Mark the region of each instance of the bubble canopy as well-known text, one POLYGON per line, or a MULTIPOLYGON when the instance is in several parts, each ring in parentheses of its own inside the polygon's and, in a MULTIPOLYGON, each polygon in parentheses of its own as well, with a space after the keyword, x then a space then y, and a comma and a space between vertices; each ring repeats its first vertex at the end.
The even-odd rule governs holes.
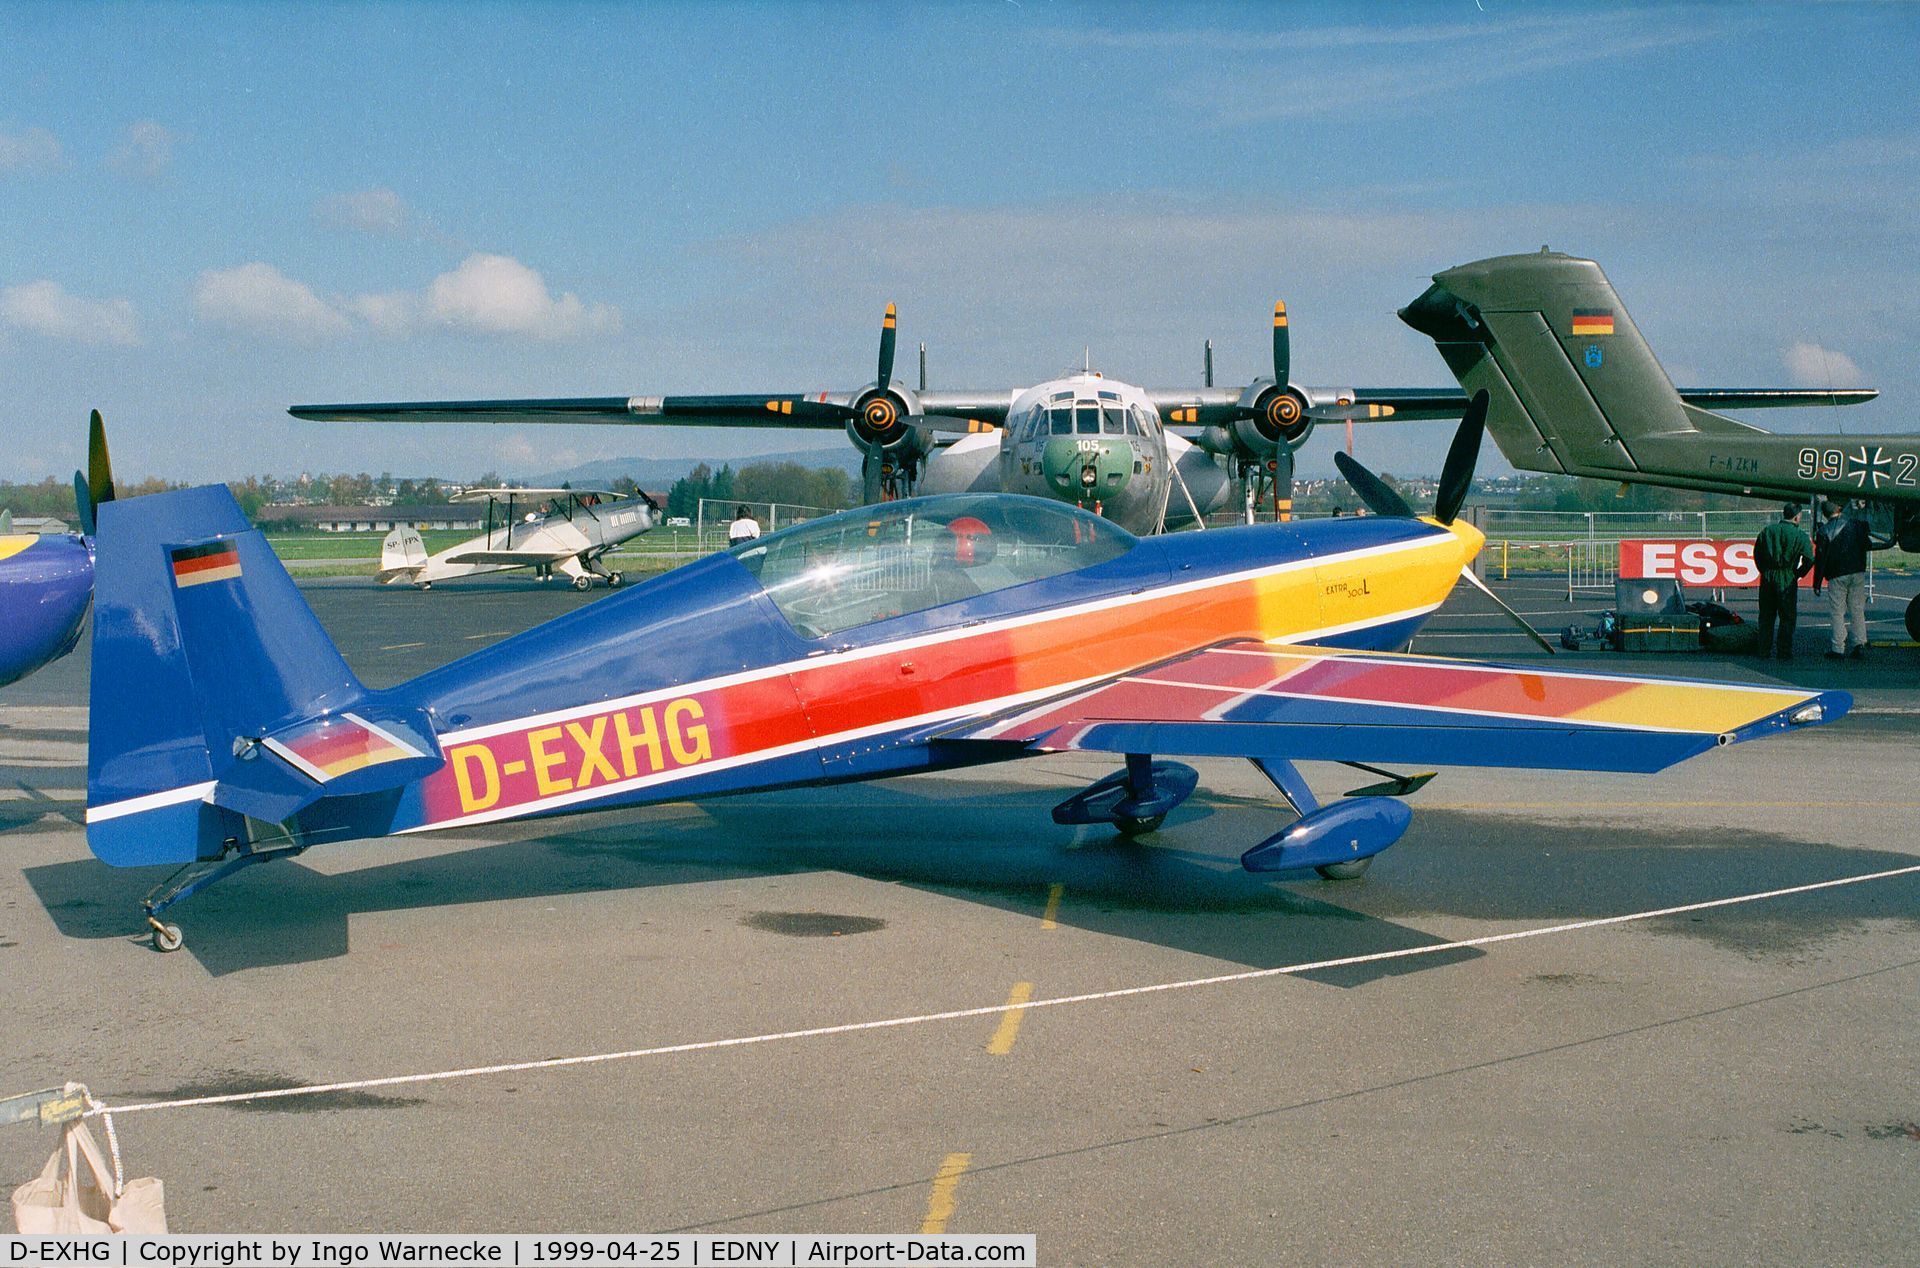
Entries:
POLYGON ((818 638, 861 625, 921 611, 1107 562, 1133 549, 1139 539, 1110 522, 1081 509, 1052 500, 1004 494, 959 494, 909 499, 839 513, 789 528, 735 549, 735 556, 755 577, 782 614, 805 637, 818 638))

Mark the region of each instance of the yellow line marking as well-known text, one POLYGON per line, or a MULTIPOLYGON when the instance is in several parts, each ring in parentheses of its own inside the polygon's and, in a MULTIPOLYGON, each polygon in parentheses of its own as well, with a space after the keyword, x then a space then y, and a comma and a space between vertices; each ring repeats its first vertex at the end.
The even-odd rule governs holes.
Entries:
POLYGON ((1057 928, 1057 917, 1061 900, 1064 892, 1064 884, 1055 882, 1050 887, 1041 926, 1043 930, 1051 930, 1057 928))
POLYGON ((1007 1055, 1013 1048, 1026 1007, 1033 994, 1033 983, 1023 981, 1015 984, 1009 996, 1006 1009, 999 1026, 985 1050, 992 1055, 1007 1055))
POLYGON ((960 1178, 970 1165, 971 1153, 955 1152, 946 1156, 931 1186, 926 1216, 919 1231, 924 1235, 944 1233, 955 1209, 953 1194, 960 1178))

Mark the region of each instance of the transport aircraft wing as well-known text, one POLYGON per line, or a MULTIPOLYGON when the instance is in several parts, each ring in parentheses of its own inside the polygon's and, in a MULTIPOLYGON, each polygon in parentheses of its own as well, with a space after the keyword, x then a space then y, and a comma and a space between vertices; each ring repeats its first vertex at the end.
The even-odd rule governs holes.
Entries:
POLYGON ((1847 692, 1636 677, 1397 654, 1240 642, 1211 647, 990 721, 945 733, 942 740, 1008 742, 1043 751, 1081 750, 1282 760, 1390 762, 1647 773, 1721 746, 1839 719, 1852 704, 1847 692))

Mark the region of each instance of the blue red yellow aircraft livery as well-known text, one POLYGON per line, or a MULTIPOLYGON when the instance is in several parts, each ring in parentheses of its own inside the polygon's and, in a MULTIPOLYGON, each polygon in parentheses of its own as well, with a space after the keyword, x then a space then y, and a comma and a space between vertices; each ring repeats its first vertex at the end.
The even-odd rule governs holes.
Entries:
POLYGON ((387 690, 357 682, 266 544, 222 487, 142 497, 103 508, 99 545, 87 821, 91 849, 111 865, 183 865, 148 904, 158 946, 179 946, 179 929, 157 920, 164 908, 233 869, 337 841, 719 794, 869 779, 1074 749, 1125 754, 1126 768, 1063 801, 1055 820, 1148 831, 1195 788, 1195 771, 1155 755, 1238 756, 1256 761, 1300 817, 1242 858, 1256 872, 1308 867, 1350 876, 1404 832, 1410 813, 1398 798, 1424 777, 1397 777, 1321 807, 1292 764, 1296 759, 1652 771, 1717 746, 1839 717, 1846 695, 1503 666, 1392 654, 1446 598, 1483 538, 1453 518, 1457 495, 1437 517, 1381 516, 1139 538, 1070 504, 999 493, 908 499, 825 517, 696 562, 387 690))

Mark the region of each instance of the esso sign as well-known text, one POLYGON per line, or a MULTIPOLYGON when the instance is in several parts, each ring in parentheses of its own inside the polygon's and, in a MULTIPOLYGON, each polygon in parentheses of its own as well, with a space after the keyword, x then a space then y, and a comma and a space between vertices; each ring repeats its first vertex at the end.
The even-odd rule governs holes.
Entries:
MULTIPOLYGON (((1626 579, 1674 579, 1685 585, 1708 588, 1758 588, 1759 578, 1752 541, 1682 540, 1622 540, 1619 545, 1620 561, 1619 576, 1626 579)), ((1811 586, 1811 574, 1800 579, 1800 586, 1811 586)))

